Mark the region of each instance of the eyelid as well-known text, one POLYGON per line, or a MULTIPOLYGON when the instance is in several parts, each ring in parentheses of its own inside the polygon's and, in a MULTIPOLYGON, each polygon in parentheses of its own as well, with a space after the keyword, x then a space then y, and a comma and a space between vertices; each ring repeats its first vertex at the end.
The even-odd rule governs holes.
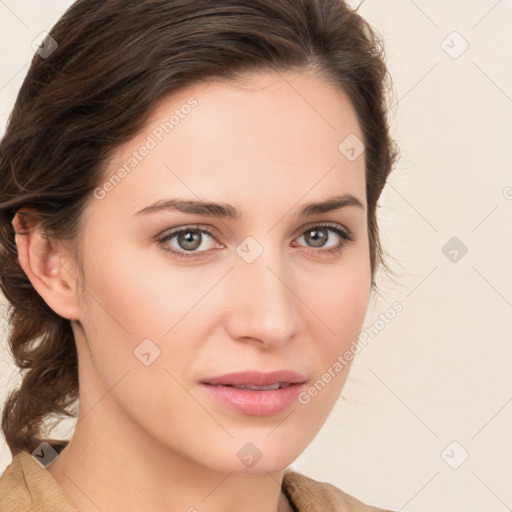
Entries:
POLYGON ((304 232, 316 227, 318 228, 323 227, 331 228, 337 230, 343 231, 351 240, 355 240, 355 236, 352 231, 342 224, 334 222, 325 221, 317 221, 306 224, 297 230, 294 236, 302 235, 304 232))
POLYGON ((165 238, 187 231, 196 231, 207 234, 209 236, 217 240, 222 237, 216 228, 208 225, 196 224, 185 224, 185 225, 170 229, 166 230, 155 238, 160 239, 165 238))

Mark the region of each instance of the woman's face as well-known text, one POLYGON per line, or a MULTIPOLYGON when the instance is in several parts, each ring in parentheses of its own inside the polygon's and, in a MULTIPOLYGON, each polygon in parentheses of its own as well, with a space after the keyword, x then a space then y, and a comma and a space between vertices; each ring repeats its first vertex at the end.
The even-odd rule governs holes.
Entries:
POLYGON ((339 362, 361 330, 370 297, 371 284, 362 135, 348 98, 325 81, 302 74, 256 74, 242 85, 214 82, 184 89, 162 101, 141 133, 119 149, 109 164, 110 175, 96 190, 84 214, 84 267, 86 292, 74 325, 80 364, 80 399, 84 414, 109 413, 103 424, 121 438, 127 434, 134 441, 154 444, 198 464, 222 471, 280 471, 295 460, 316 435, 336 402, 347 377, 349 364, 339 362), (304 208, 346 195, 356 198, 335 209, 304 208), (280 390, 236 389, 232 385, 258 385, 297 382, 280 390), (270 376, 243 375, 236 381, 224 375, 243 372, 267 373, 285 371, 295 373, 270 376), (179 200, 183 204, 157 209, 151 205, 179 200), (110 406, 93 408, 101 398, 110 406), (205 203, 218 203, 224 206, 206 208, 205 203), (343 239, 345 231, 352 235, 352 241, 343 239))

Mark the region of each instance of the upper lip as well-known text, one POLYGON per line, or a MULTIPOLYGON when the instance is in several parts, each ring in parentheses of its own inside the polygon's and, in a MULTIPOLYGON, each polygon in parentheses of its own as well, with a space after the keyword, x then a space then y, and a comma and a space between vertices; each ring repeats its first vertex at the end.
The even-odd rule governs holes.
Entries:
POLYGON ((305 382, 305 377, 299 373, 289 370, 279 370, 277 371, 264 373, 257 371, 247 371, 232 373, 206 379, 202 383, 216 385, 244 385, 263 386, 272 385, 276 383, 283 383, 292 384, 305 382))

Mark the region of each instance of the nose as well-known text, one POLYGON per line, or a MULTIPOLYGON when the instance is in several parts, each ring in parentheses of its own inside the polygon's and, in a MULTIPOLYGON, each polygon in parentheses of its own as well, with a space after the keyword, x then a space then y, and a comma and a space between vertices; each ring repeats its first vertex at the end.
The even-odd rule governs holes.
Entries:
POLYGON ((269 347, 278 347, 287 343, 296 333, 299 326, 299 317, 297 308, 301 300, 295 295, 296 279, 292 274, 290 265, 285 263, 283 254, 278 254, 280 250, 271 251, 266 247, 255 260, 250 263, 242 257, 235 258, 234 268, 228 275, 229 285, 228 316, 226 320, 227 328, 232 339, 244 341, 251 340, 269 347))

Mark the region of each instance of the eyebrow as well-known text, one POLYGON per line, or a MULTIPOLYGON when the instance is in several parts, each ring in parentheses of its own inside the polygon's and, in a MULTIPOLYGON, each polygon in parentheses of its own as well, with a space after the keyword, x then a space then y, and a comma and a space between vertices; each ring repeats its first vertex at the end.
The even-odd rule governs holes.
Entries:
MULTIPOLYGON (((139 216, 164 211, 178 211, 189 214, 195 214, 226 219, 239 220, 242 216, 241 212, 235 207, 229 204, 191 200, 171 199, 156 202, 143 208, 131 216, 139 216)), ((341 209, 346 207, 353 206, 360 208, 364 210, 365 208, 362 202, 357 198, 350 194, 342 194, 320 202, 305 204, 298 216, 305 217, 341 209)))

